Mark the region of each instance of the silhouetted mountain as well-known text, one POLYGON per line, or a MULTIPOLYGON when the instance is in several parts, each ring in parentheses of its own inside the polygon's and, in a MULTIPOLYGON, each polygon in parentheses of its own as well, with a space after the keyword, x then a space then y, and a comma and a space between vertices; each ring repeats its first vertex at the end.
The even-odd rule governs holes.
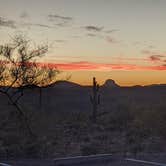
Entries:
POLYGON ((67 89, 65 88, 79 88, 82 86, 78 84, 73 82, 65 81, 66 80, 62 81, 57 81, 54 83, 48 86, 51 87, 63 88, 67 89))
POLYGON ((165 87, 166 85, 166 84, 154 84, 145 86, 143 87, 165 87))
MULTIPOLYGON (((102 85, 99 91, 101 98, 101 104, 99 107, 100 111, 105 111, 118 110, 119 103, 124 103, 131 102, 137 105, 153 105, 157 104, 161 102, 165 103, 166 95, 165 91, 166 89, 166 85, 139 86, 127 87, 122 87, 117 84, 114 80, 109 79, 102 85)), ((66 81, 58 81, 46 87, 41 87, 42 93, 42 110, 49 111, 92 111, 92 106, 90 100, 90 95, 92 92, 92 86, 82 86, 78 84, 72 82, 66 81)), ((24 93, 24 95, 21 99, 20 102, 30 110, 40 110, 39 101, 40 95, 40 91, 38 87, 33 86, 32 88, 28 87, 24 93)), ((2 103, 6 103, 6 107, 8 105, 4 96, 4 95, 0 94, 0 102, 1 102, 0 108, 5 106, 2 103)))
POLYGON ((106 80, 104 84, 101 86, 107 88, 111 88, 120 87, 114 80, 110 79, 106 80))

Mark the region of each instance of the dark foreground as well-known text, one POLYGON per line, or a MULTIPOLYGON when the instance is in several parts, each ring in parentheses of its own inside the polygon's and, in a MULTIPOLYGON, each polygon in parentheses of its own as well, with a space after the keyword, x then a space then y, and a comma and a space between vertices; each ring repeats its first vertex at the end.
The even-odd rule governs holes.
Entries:
POLYGON ((83 159, 79 157, 77 158, 70 158, 59 160, 52 160, 54 159, 46 160, 40 160, 30 159, 18 160, 2 161, 0 162, 0 166, 166 166, 166 160, 165 155, 159 156, 149 156, 140 157, 136 159, 132 158, 128 158, 113 156, 109 155, 111 156, 100 156, 84 158, 83 159))

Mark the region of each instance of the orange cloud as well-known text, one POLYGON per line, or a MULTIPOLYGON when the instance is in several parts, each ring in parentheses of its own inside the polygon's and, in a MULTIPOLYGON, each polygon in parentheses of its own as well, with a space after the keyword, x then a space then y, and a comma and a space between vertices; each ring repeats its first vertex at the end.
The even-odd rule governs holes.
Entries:
MULTIPOLYGON (((152 71, 154 70, 159 71, 166 70, 166 65, 154 66, 142 66, 131 64, 117 64, 95 63, 84 61, 79 61, 81 62, 62 63, 48 63, 40 62, 32 63, 30 61, 27 65, 27 66, 31 66, 35 65, 39 67, 48 69, 48 68, 61 70, 68 71, 103 71, 119 70, 124 71, 134 71, 132 70, 139 71, 152 71)), ((2 65, 6 65, 10 63, 7 61, 0 61, 1 66, 2 65)))
POLYGON ((81 62, 63 63, 38 63, 36 64, 40 67, 51 68, 58 68, 60 70, 69 70, 86 71, 104 71, 119 70, 123 70, 130 71, 135 70, 139 71, 154 70, 166 70, 166 66, 165 65, 159 66, 140 66, 132 64, 110 64, 98 63, 94 63, 83 61, 81 62))

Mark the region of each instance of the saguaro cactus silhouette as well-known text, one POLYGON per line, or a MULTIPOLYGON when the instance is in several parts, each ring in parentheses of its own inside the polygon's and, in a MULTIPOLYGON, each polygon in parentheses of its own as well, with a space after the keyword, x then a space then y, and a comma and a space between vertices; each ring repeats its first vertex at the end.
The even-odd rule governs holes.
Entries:
POLYGON ((100 103, 99 87, 99 84, 97 82, 95 77, 93 77, 93 84, 92 91, 92 95, 90 95, 90 100, 92 104, 93 108, 92 117, 92 119, 95 123, 97 119, 97 110, 98 106, 100 103))

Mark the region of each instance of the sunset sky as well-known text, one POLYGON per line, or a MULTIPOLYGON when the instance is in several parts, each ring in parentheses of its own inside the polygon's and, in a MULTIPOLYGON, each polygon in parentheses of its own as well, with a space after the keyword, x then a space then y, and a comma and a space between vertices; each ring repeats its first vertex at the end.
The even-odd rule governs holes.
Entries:
POLYGON ((40 63, 45 63, 64 71, 62 77, 72 74, 70 80, 81 84, 91 84, 92 78, 94 75, 101 85, 106 79, 113 79, 119 84, 123 86, 138 85, 143 85, 161 83, 166 83, 166 9, 166 0, 0 0, 0 44, 7 43, 14 34, 23 33, 36 44, 49 44, 49 50, 46 56, 40 59, 40 63))

